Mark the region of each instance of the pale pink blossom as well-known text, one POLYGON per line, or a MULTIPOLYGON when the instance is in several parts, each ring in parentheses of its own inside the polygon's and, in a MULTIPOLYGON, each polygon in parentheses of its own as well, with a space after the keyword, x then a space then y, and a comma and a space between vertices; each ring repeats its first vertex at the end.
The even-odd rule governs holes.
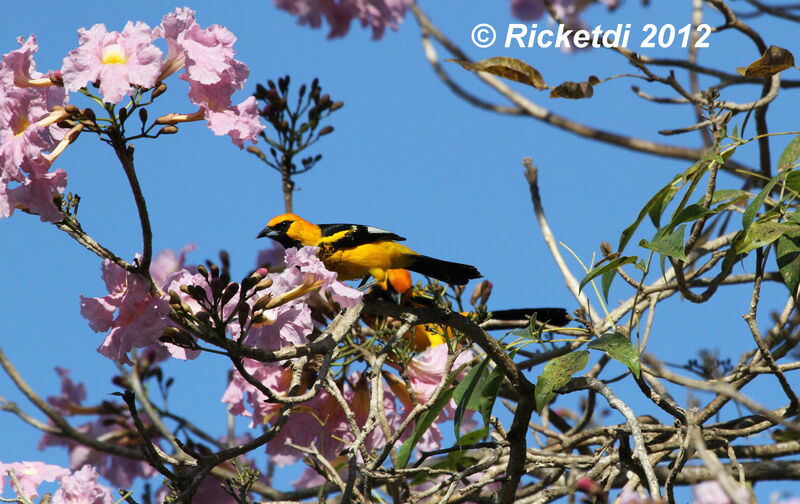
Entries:
MULTIPOLYGON (((356 305, 363 296, 363 292, 352 288, 336 280, 337 274, 327 270, 316 255, 316 247, 305 247, 301 249, 290 248, 285 251, 285 259, 286 267, 279 273, 269 273, 273 283, 271 287, 261 292, 259 296, 269 295, 273 298, 297 289, 306 290, 303 295, 264 312, 269 322, 259 327, 251 327, 243 341, 247 345, 269 350, 275 350, 287 345, 300 345, 308 343, 307 337, 314 328, 311 311, 307 303, 309 294, 316 291, 328 295, 344 309, 356 305)), ((240 328, 235 325, 232 329, 234 340, 239 338, 240 328)), ((254 304, 258 299, 252 298, 250 302, 254 304)))
POLYGON ((19 497, 23 496, 29 499, 33 499, 39 496, 38 487, 43 481, 54 481, 61 476, 68 475, 69 471, 65 468, 36 461, 31 462, 23 461, 24 462, 4 463, 0 462, 0 494, 2 494, 6 481, 11 481, 8 475, 9 471, 13 472, 19 484, 19 497))
POLYGON ((67 369, 56 366, 55 370, 61 379, 61 396, 50 396, 47 400, 57 411, 63 415, 69 415, 74 407, 80 405, 86 398, 86 389, 84 383, 74 383, 69 376, 71 372, 67 369))
MULTIPOLYGON (((692 487, 692 504, 733 504, 734 502, 727 494, 716 480, 711 480, 697 484, 692 487)), ((750 501, 750 493, 745 487, 739 487, 736 491, 737 496, 741 499, 748 502, 750 501)))
MULTIPOLYGON (((223 395, 221 401, 230 405, 230 414, 247 417, 252 419, 250 426, 262 425, 270 420, 280 409, 280 404, 268 402, 263 394, 236 372, 223 395)), ((246 371, 258 381, 277 395, 284 395, 289 391, 292 373, 291 368, 278 363, 263 363, 248 359, 243 359, 243 365, 246 371)))
MULTIPOLYGON (((91 328, 96 332, 110 331, 98 351, 107 357, 122 363, 132 363, 126 354, 134 348, 153 347, 161 352, 159 358, 164 358, 164 348, 175 357, 184 359, 197 357, 198 352, 189 350, 169 344, 163 344, 158 340, 165 328, 174 325, 168 316, 170 309, 167 294, 158 298, 151 293, 149 283, 143 277, 128 272, 109 260, 104 260, 101 268, 102 276, 109 294, 103 297, 92 298, 81 296, 81 315, 88 320, 91 328)), ((178 255, 168 250, 161 253, 151 262, 151 274, 157 286, 167 293, 171 290, 179 292, 182 300, 196 309, 200 307, 187 295, 180 292, 180 285, 203 285, 206 281, 201 275, 194 273, 194 268, 184 267, 185 253, 192 247, 183 249, 178 255)))
POLYGON ((161 74, 158 80, 163 80, 174 73, 182 69, 185 65, 185 53, 181 46, 184 34, 190 27, 196 24, 195 17, 195 12, 187 7, 182 8, 178 8, 173 12, 166 15, 162 18, 162 23, 153 30, 153 37, 162 37, 167 41, 168 47, 168 53, 162 65, 161 74))
MULTIPOLYGON (((426 404, 438 387, 444 374, 449 351, 448 346, 443 344, 430 347, 412 359, 408 364, 407 371, 411 386, 418 400, 426 404)), ((466 350, 459 353, 452 366, 452 372, 471 360, 474 356, 471 351, 466 350)))
POLYGON ((299 275, 311 274, 316 279, 322 282, 321 292, 327 291, 335 302, 343 308, 348 308, 354 306, 360 302, 363 296, 363 292, 353 288, 337 280, 337 274, 326 269, 323 263, 317 256, 317 249, 313 247, 304 247, 300 249, 291 248, 286 250, 285 262, 287 266, 285 272, 281 274, 286 278, 291 278, 294 274, 294 279, 289 283, 298 283, 299 275))
POLYGON ((230 136, 234 144, 243 149, 246 140, 256 144, 259 135, 266 127, 261 123, 256 98, 251 96, 240 104, 220 111, 207 110, 206 117, 209 128, 218 136, 226 135, 230 136))
MULTIPOLYGON (((63 214, 54 202, 54 197, 62 193, 65 189, 67 182, 67 173, 61 169, 49 171, 51 164, 46 158, 40 156, 28 162, 23 163, 21 167, 27 173, 20 185, 7 190, 7 196, 9 207, 7 217, 13 213, 14 208, 19 208, 39 216, 41 221, 54 223, 60 221, 64 218, 63 214)), ((3 217, 2 210, 3 206, 0 202, 0 217, 3 217)), ((0 189, 0 199, 4 191, 0 189)))
MULTIPOLYGON (((37 71, 33 56, 38 50, 38 45, 35 35, 30 35, 26 40, 21 37, 17 38, 20 48, 3 56, 3 62, 4 70, 0 72, 0 87, 7 89, 13 86, 18 88, 37 87, 48 87, 52 86, 56 89, 49 77, 37 71)), ((66 93, 62 89, 57 92, 63 97, 66 93)))
POLYGON ((644 504, 650 501, 649 499, 641 496, 640 494, 635 491, 625 488, 627 489, 623 489, 619 496, 620 504, 644 504))
POLYGON ((111 489, 98 483, 98 472, 91 465, 84 465, 81 469, 71 474, 66 475, 59 478, 61 486, 56 492, 53 497, 53 504, 113 504, 115 500, 112 495, 111 489))
MULTIPOLYGON (((31 81, 35 81, 43 75, 36 71, 33 56, 38 49, 35 37, 31 36, 27 40, 18 39, 21 47, 2 56, 0 63, 0 217, 9 217, 13 212, 15 205, 8 200, 9 184, 14 182, 21 183, 31 183, 20 169, 24 164, 33 165, 44 153, 54 149, 64 134, 64 130, 54 125, 42 126, 36 123, 49 115, 53 106, 67 104, 67 96, 64 89, 52 85, 45 87, 28 87, 31 81)), ((42 175, 40 169, 36 175, 42 175)))
MULTIPOLYGON (((42 436, 38 446, 40 450, 50 446, 66 447, 69 453, 70 467, 74 470, 89 465, 116 486, 128 488, 136 478, 150 478, 156 473, 155 469, 145 462, 104 453, 65 437, 47 433, 42 436)), ((124 405, 107 402, 103 411, 108 411, 108 413, 98 414, 97 419, 78 426, 76 430, 93 438, 106 437, 131 446, 136 445, 138 435, 124 405)), ((63 416, 79 415, 85 408, 82 403, 86 398, 85 387, 82 383, 76 384, 69 378, 69 370, 57 368, 56 370, 62 381, 61 395, 48 397, 47 401, 63 416)), ((142 419, 147 425, 148 417, 142 412, 142 419)))
POLYGON ((275 0, 275 6, 298 17, 298 23, 302 25, 309 25, 314 28, 320 28, 324 19, 331 28, 327 38, 336 38, 346 35, 353 20, 358 20, 363 27, 371 27, 373 39, 380 39, 384 34, 386 28, 397 29, 402 21, 409 6, 413 4, 415 0, 275 0))
POLYGON ((124 96, 133 94, 133 86, 139 86, 146 89, 153 88, 161 72, 161 50, 151 43, 153 36, 150 28, 142 22, 128 22, 122 32, 108 32, 104 24, 96 24, 90 29, 81 28, 78 32, 79 38, 79 47, 69 52, 63 61, 62 74, 65 88, 71 91, 77 91, 88 83, 99 81, 100 91, 105 102, 116 104, 121 101, 124 96))
POLYGON ((215 24, 204 29, 196 22, 194 11, 184 8, 163 16, 162 25, 153 32, 165 38, 168 44, 168 55, 162 66, 162 78, 184 68, 185 72, 179 77, 190 84, 189 97, 192 102, 200 107, 200 112, 186 116, 185 120, 206 120, 209 127, 216 135, 229 135, 236 146, 243 148, 245 141, 256 142, 258 134, 263 130, 255 99, 251 97, 233 107, 231 98, 234 92, 242 89, 250 71, 245 64, 235 59, 234 44, 237 38, 226 28, 215 24))
POLYGON ((258 252, 256 262, 256 268, 266 268, 272 272, 279 272, 286 268, 285 259, 285 248, 277 242, 273 242, 272 248, 263 249, 258 252))

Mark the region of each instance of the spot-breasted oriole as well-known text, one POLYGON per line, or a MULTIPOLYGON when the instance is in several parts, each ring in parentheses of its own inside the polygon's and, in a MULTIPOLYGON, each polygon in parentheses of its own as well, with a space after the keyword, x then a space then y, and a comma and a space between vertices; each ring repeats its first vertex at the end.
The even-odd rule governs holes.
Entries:
POLYGON ((307 246, 315 246, 319 248, 317 255, 329 270, 337 272, 339 280, 352 280, 372 275, 376 282, 384 282, 389 269, 405 268, 450 284, 463 285, 471 279, 482 277, 474 266, 440 260, 420 254, 397 242, 406 239, 396 234, 376 227, 352 224, 329 224, 315 225, 294 214, 286 213, 272 218, 257 237, 268 237, 277 241, 287 248, 307 246))

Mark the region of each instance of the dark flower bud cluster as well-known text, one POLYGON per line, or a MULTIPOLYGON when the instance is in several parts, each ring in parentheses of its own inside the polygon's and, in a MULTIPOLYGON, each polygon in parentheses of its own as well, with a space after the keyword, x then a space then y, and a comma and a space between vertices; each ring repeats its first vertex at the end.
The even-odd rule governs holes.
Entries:
POLYGON ((330 134, 334 131, 334 126, 321 124, 327 117, 344 106, 343 102, 334 100, 327 94, 323 94, 318 79, 314 79, 310 85, 302 84, 294 97, 290 91, 290 78, 288 75, 275 81, 269 80, 266 87, 259 84, 254 95, 258 101, 262 103, 259 113, 272 127, 275 137, 262 132, 261 137, 270 145, 269 156, 256 147, 248 147, 248 152, 254 154, 265 163, 282 174, 285 183, 293 187, 290 176, 311 170, 322 158, 321 154, 307 156, 297 159, 302 152, 318 141, 320 137, 330 134))

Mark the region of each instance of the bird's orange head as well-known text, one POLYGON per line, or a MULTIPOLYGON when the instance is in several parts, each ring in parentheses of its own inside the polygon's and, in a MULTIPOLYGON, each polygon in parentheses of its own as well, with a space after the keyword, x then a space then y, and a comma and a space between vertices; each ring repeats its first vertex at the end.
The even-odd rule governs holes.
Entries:
POLYGON ((284 213, 273 218, 268 222, 266 227, 257 235, 257 238, 268 237, 280 243, 286 248, 299 248, 303 246, 312 246, 317 245, 321 237, 321 232, 319 227, 292 213, 284 213))

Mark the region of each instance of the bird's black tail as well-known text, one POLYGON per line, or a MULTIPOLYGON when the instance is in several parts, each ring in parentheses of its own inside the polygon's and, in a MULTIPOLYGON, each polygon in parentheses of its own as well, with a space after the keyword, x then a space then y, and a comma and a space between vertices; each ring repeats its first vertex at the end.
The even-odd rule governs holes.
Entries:
POLYGON ((407 269, 438 280, 451 284, 458 285, 464 285, 471 279, 483 277, 475 266, 441 260, 422 255, 415 255, 412 264, 406 267, 407 269))
POLYGON ((536 312, 536 320, 541 323, 545 323, 556 326, 565 326, 570 320, 568 313, 564 308, 524 308, 522 309, 491 310, 493 320, 502 321, 516 321, 528 319, 536 312))

